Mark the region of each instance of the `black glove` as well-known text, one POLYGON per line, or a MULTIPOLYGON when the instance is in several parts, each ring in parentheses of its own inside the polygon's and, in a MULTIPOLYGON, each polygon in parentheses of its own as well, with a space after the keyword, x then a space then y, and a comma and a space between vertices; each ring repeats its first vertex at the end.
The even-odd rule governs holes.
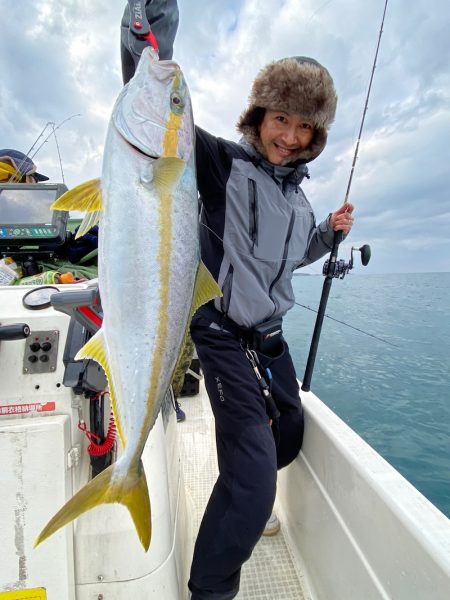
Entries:
MULTIPOLYGON (((160 60, 171 60, 173 53, 173 45, 179 21, 179 16, 177 0, 142 0, 141 5, 145 5, 145 12, 152 31, 158 43, 160 60)), ((130 29, 130 5, 127 3, 122 20, 121 27, 121 56, 123 81, 125 85, 134 74, 137 63, 144 48, 149 45, 149 41, 138 38, 130 29)), ((135 6, 136 2, 130 2, 135 6)))

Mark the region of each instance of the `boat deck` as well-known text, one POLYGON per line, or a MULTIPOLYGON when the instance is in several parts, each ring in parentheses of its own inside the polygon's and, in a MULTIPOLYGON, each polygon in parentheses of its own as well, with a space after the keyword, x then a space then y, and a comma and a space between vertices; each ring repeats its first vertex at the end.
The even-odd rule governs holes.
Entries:
MULTIPOLYGON (((214 439, 214 421, 208 398, 202 385, 197 396, 181 398, 181 405, 186 414, 186 420, 178 424, 181 443, 180 450, 182 459, 185 486, 195 508, 193 525, 196 533, 197 531, 209 496, 217 476, 217 464, 214 439)), ((302 576, 295 565, 289 548, 283 535, 283 523, 281 523, 281 530, 276 536, 262 537, 256 547, 250 560, 243 566, 240 591, 237 597, 240 600, 307 600, 311 597, 306 592, 302 584, 302 576)))

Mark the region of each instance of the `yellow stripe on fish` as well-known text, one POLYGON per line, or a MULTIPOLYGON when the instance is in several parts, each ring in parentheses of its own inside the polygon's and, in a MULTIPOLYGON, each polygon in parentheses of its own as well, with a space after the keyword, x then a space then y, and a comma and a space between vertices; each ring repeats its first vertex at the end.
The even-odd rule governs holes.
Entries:
POLYGON ((135 74, 117 100, 108 130, 101 180, 94 180, 72 190, 59 199, 55 207, 60 210, 80 209, 89 212, 80 230, 91 227, 102 212, 99 260, 99 286, 105 316, 102 328, 79 352, 76 358, 93 358, 106 372, 114 414, 124 449, 117 460, 75 494, 47 524, 36 541, 36 545, 84 512, 101 504, 117 502, 125 505, 130 513, 143 547, 148 550, 151 537, 150 500, 141 457, 148 434, 153 426, 173 374, 182 369, 182 352, 188 336, 191 318, 198 307, 221 294, 219 287, 199 258, 197 188, 195 180, 194 148, 195 138, 189 94, 180 69, 173 63, 159 62, 151 49, 144 49, 135 74), (138 253, 141 262, 151 263, 152 287, 117 278, 117 268, 138 253), (136 365, 131 356, 139 348, 146 353, 142 366, 136 365), (128 297, 136 292, 136 316, 129 310, 128 297), (140 235, 135 249, 133 235, 138 220, 140 235), (118 337, 125 342, 126 354, 117 345, 118 337), (137 377, 129 377, 133 369, 142 369, 137 377), (173 239, 184 228, 182 239, 173 239), (102 203, 101 186, 106 197, 102 203), (152 177, 140 177, 143 171, 152 177), (127 291, 121 292, 122 284, 127 291))
MULTIPOLYGON (((153 398, 153 402, 149 402, 145 421, 145 425, 152 419, 154 399, 156 398, 162 365, 162 354, 167 333, 168 324, 167 317, 167 309, 169 305, 171 254, 171 249, 173 241, 172 224, 172 191, 185 167, 185 162, 180 159, 176 158, 178 143, 178 135, 182 120, 180 116, 171 111, 166 124, 166 132, 164 137, 163 146, 164 155, 155 164, 155 182, 160 194, 160 201, 158 213, 159 219, 160 242, 159 247, 158 260, 160 267, 160 297, 158 321, 156 336, 156 348, 160 349, 153 358, 152 368, 150 374, 149 401, 153 398)), ((145 444, 144 432, 146 428, 142 427, 139 448, 145 444)))
POLYGON ((182 119, 181 115, 176 114, 172 112, 171 113, 168 120, 166 125, 167 129, 163 144, 164 157, 169 157, 177 155, 178 139, 178 134, 182 119))

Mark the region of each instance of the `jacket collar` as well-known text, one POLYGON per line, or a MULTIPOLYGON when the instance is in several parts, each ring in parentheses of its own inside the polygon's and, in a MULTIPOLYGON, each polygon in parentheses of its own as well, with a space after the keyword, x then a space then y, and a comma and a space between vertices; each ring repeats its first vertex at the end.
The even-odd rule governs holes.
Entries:
POLYGON ((281 185, 285 180, 290 180, 298 186, 300 184, 304 177, 309 177, 309 173, 307 165, 302 161, 298 161, 290 165, 280 166, 269 162, 258 152, 252 144, 250 144, 243 139, 241 139, 239 143, 252 160, 255 165, 259 166, 281 185))

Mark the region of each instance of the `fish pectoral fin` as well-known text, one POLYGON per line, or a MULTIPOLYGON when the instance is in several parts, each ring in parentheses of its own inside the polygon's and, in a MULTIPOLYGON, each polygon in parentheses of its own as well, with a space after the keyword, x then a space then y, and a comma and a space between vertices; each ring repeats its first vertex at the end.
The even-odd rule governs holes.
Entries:
POLYGON ((153 163, 153 180, 154 184, 160 192, 170 193, 177 183, 183 172, 186 164, 182 159, 175 157, 161 157, 153 163))
POLYGON ((88 181, 66 192, 53 203, 51 207, 54 210, 59 210, 64 211, 75 210, 88 213, 84 218, 79 228, 75 237, 77 239, 85 234, 95 225, 99 222, 100 216, 103 209, 103 205, 101 193, 101 180, 97 178, 88 181))
POLYGON ((191 319, 199 307, 213 299, 222 296, 222 291, 218 284, 202 261, 201 260, 197 273, 191 309, 191 319))
POLYGON ((151 515, 149 494, 144 470, 141 460, 136 467, 129 469, 124 476, 116 476, 118 462, 103 471, 87 484, 65 504, 47 524, 41 532, 35 542, 34 548, 58 530, 89 510, 101 504, 110 503, 119 503, 124 505, 128 508, 140 540, 145 550, 149 548, 151 536, 151 515))
POLYGON ((89 339, 85 345, 78 351, 74 360, 92 359, 96 361, 104 370, 108 383, 108 387, 110 399, 115 421, 123 446, 126 447, 126 441, 123 434, 121 414, 116 398, 116 393, 114 387, 112 374, 107 357, 106 346, 103 328, 101 328, 93 337, 89 339))

